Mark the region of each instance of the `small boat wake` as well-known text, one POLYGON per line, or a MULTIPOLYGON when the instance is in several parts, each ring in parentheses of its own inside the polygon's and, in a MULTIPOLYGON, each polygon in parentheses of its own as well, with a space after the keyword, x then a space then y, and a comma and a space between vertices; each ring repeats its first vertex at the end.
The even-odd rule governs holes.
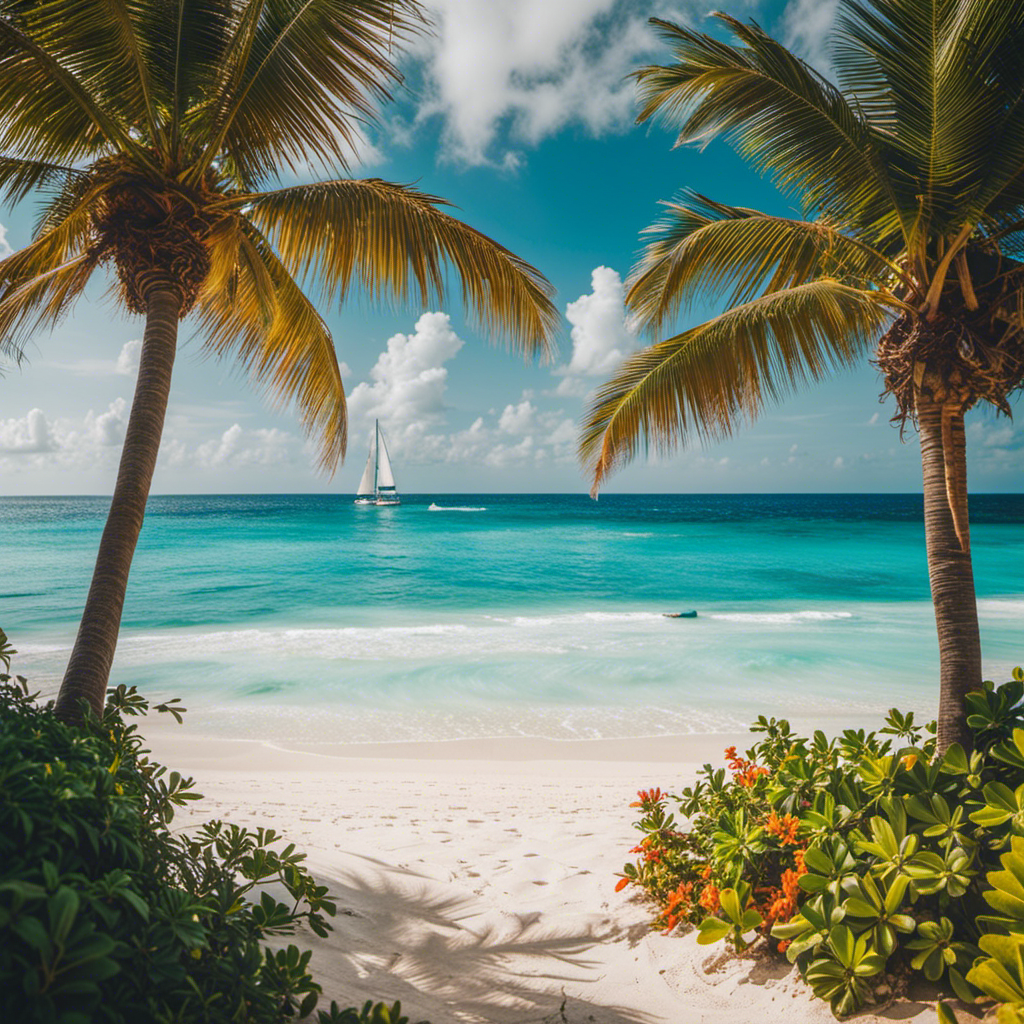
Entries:
POLYGON ((431 503, 428 507, 428 511, 445 511, 468 512, 478 512, 487 511, 487 507, 465 506, 441 506, 435 503, 431 503))

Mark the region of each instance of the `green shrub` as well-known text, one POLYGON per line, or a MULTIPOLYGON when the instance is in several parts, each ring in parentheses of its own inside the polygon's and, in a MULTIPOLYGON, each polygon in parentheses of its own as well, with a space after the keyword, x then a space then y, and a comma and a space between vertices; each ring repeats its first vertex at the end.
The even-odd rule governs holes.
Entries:
MULTIPOLYGON (((149 759, 132 717, 146 713, 148 705, 133 688, 112 690, 102 719, 91 718, 84 727, 68 727, 37 703, 22 677, 0 676, 0 1020, 42 1024, 275 1022, 314 1012, 320 989, 309 973, 310 954, 293 945, 275 949, 264 947, 265 938, 292 935, 301 923, 323 937, 336 910, 327 893, 302 866, 304 856, 270 829, 249 830, 215 821, 186 834, 169 830, 176 808, 198 798, 191 781, 149 759), (287 891, 289 903, 280 902, 266 887, 287 891)), ((406 1024, 400 1007, 369 1003, 361 1010, 332 1008, 317 1014, 322 1024, 406 1024)), ((181 709, 173 701, 155 708, 180 719, 181 709)), ((0 658, 11 652, 0 635, 0 658)))
POLYGON ((919 729, 912 715, 893 710, 878 733, 848 730, 831 741, 818 731, 810 738, 795 736, 787 722, 761 717, 751 730, 761 736, 744 756, 727 749, 728 770, 705 765, 695 784, 673 798, 657 789, 639 791, 639 859, 626 865, 617 887, 637 885, 659 905, 655 924, 669 932, 683 921, 696 925, 699 944, 724 940, 739 951, 758 939, 796 965, 817 996, 827 1000, 838 1017, 851 1013, 872 1000, 885 975, 921 974, 967 1002, 991 998, 1006 1003, 1000 1019, 1024 1021, 1024 674, 1018 668, 1009 682, 997 688, 990 683, 967 698, 976 748, 968 755, 958 744, 937 756, 933 724, 919 729))

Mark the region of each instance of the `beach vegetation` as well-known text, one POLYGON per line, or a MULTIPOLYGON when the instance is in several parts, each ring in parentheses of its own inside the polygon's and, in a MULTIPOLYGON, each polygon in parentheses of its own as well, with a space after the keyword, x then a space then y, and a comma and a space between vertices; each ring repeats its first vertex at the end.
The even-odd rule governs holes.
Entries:
POLYGON ((939 753, 934 722, 919 727, 912 715, 893 710, 878 731, 849 730, 831 740, 819 731, 809 738, 795 734, 787 721, 761 717, 751 729, 758 738, 744 755, 728 747, 725 769, 704 765, 695 782, 674 796, 655 787, 638 793, 640 840, 619 879, 620 890, 633 885, 657 906, 653 924, 668 933, 693 925, 699 945, 724 942, 739 953, 755 943, 767 953, 793 962, 816 996, 828 1001, 837 1016, 846 1016, 901 989, 916 974, 968 1004, 993 1000, 1007 1004, 1005 1020, 1024 1019, 1024 672, 1019 668, 998 688, 990 683, 969 695, 974 744, 970 754, 957 743, 939 753))
POLYGON ((559 318, 547 280, 523 259, 446 212, 447 201, 410 186, 348 176, 363 130, 400 80, 397 57, 426 24, 420 0, 140 0, 123 4, 94 0, 0 1, 0 196, 10 204, 36 197, 40 211, 30 243, 0 260, 0 356, 19 359, 28 340, 59 322, 104 267, 116 308, 146 318, 137 379, 117 480, 80 626, 55 709, 67 721, 79 717, 84 704, 101 717, 127 583, 158 454, 181 321, 190 314, 206 354, 235 363, 278 404, 294 405, 326 471, 333 472, 345 455, 347 435, 345 394, 331 333, 311 295, 335 305, 352 296, 421 307, 459 297, 481 328, 527 356, 549 355, 559 318))
POLYGON ((183 709, 173 701, 152 708, 132 687, 112 690, 101 718, 89 714, 81 724, 66 725, 35 699, 23 677, 0 676, 0 1019, 25 1024, 136 1024, 140 1022, 204 1021, 208 1024, 268 1024, 315 1013, 321 1024, 409 1024, 399 1004, 316 1010, 321 989, 310 973, 310 953, 289 940, 300 930, 326 936, 336 908, 327 890, 303 867, 304 855, 270 828, 249 829, 214 820, 188 830, 171 829, 177 809, 200 798, 191 780, 150 759, 133 719, 152 709, 180 719, 183 709))
POLYGON ((1024 105, 1024 5, 996 0, 950 3, 933 0, 839 0, 828 78, 753 23, 715 14, 724 38, 663 20, 652 21, 672 52, 672 62, 636 71, 641 123, 659 119, 676 132, 676 144, 702 146, 721 136, 800 209, 784 216, 727 204, 686 188, 665 205, 665 215, 644 232, 646 244, 628 279, 626 304, 633 321, 656 342, 626 359, 596 394, 582 425, 578 450, 596 491, 615 469, 649 449, 665 454, 685 443, 720 441, 795 389, 869 358, 879 367, 899 430, 916 429, 921 445, 927 558, 941 654, 937 747, 971 744, 966 697, 981 686, 981 655, 970 547, 964 414, 981 403, 1009 416, 1011 398, 1024 381, 1024 105), (723 299, 725 310, 705 322, 678 331, 671 325, 695 303, 723 299))

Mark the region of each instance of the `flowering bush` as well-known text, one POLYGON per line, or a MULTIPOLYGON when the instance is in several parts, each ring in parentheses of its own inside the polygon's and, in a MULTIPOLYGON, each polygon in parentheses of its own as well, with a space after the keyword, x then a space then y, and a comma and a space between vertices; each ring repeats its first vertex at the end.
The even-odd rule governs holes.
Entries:
POLYGON ((912 715, 892 710, 879 731, 848 730, 831 741, 819 730, 810 738, 795 736, 786 720, 759 718, 751 731, 760 737, 744 755, 728 747, 725 769, 704 765, 695 784, 674 797, 657 789, 639 791, 638 859, 626 864, 616 887, 637 886, 659 907, 653 923, 667 933, 685 922, 696 927, 699 944, 723 941, 739 952, 755 941, 795 964, 818 997, 828 1000, 837 1016, 847 1015, 871 1000, 881 984, 918 972, 966 1002, 993 998, 1005 1004, 1000 1020, 1024 1021, 1024 671, 1018 668, 1009 682, 997 688, 990 683, 967 699, 976 748, 970 753, 954 743, 941 757, 935 750, 934 724, 918 728, 912 715))

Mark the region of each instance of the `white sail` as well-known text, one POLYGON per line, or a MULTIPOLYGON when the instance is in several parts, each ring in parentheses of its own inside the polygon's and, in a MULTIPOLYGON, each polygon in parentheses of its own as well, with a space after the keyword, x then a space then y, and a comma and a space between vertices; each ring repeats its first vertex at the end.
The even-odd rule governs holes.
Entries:
POLYGON ((379 432, 378 443, 377 484, 377 489, 393 492, 396 486, 388 453, 382 432, 379 432))
POLYGON ((375 494, 375 446, 371 445, 366 465, 357 490, 357 497, 373 497, 375 494))
POLYGON ((401 501, 396 489, 394 477, 383 434, 379 427, 379 423, 375 423, 375 431, 366 464, 355 499, 355 504, 383 506, 399 505, 401 501))

